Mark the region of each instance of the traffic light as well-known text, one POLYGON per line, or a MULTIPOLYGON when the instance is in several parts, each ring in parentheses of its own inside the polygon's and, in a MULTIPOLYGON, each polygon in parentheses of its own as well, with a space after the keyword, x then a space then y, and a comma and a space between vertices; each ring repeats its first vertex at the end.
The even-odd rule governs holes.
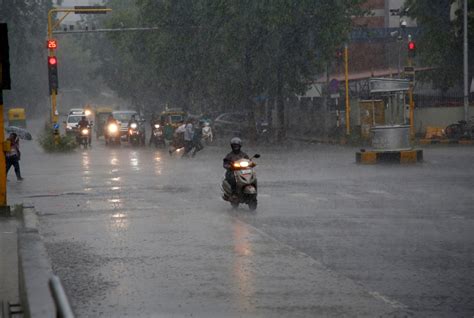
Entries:
POLYGON ((52 50, 57 49, 57 41, 54 39, 48 39, 47 42, 47 48, 52 50))
POLYGON ((415 57, 416 53, 416 45, 414 41, 410 40, 408 43, 408 56, 411 58, 415 57))
POLYGON ((10 71, 9 51, 8 38, 8 29, 6 23, 0 23, 0 90, 2 89, 6 90, 11 88, 10 71))
POLYGON ((57 92, 58 86, 58 80, 57 61, 57 57, 55 56, 48 56, 48 69, 49 89, 51 95, 53 91, 53 90, 57 92))

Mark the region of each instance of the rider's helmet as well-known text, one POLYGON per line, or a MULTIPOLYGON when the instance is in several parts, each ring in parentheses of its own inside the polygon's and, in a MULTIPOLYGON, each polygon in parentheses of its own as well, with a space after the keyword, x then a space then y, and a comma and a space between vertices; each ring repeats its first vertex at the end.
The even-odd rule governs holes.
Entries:
POLYGON ((88 120, 87 119, 86 116, 82 116, 81 120, 84 121, 88 120))
POLYGON ((240 138, 236 137, 235 137, 231 139, 230 144, 233 152, 239 152, 241 148, 242 144, 242 140, 240 138))

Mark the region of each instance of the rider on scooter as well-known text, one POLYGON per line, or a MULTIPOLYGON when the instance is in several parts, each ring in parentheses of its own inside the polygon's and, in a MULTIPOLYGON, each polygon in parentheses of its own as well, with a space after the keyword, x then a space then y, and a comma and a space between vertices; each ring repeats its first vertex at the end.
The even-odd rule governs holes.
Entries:
POLYGON ((235 194, 237 186, 235 178, 233 173, 231 169, 233 163, 241 159, 249 159, 249 156, 245 152, 241 151, 242 143, 241 139, 237 137, 232 138, 230 144, 233 151, 229 152, 223 160, 223 166, 226 170, 225 178, 232 188, 232 192, 235 194))
MULTIPOLYGON (((90 125, 89 121, 88 121, 86 116, 82 116, 80 121, 79 121, 77 125, 78 131, 79 136, 82 130, 83 129, 88 129, 90 125)), ((90 133, 89 132, 88 143, 89 147, 91 144, 91 140, 92 138, 90 133)))

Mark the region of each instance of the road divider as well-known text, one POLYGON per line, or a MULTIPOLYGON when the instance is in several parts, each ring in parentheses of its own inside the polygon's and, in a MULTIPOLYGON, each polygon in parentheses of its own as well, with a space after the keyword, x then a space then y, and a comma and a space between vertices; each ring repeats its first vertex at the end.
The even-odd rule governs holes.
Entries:
POLYGON ((367 150, 361 149, 361 151, 356 153, 356 163, 361 164, 367 164, 390 163, 394 163, 405 164, 423 162, 423 150, 411 150, 389 151, 381 151, 367 150))
POLYGON ((474 144, 474 140, 469 140, 445 139, 420 139, 419 142, 419 144, 423 145, 434 144, 457 144, 468 145, 472 145, 474 144))

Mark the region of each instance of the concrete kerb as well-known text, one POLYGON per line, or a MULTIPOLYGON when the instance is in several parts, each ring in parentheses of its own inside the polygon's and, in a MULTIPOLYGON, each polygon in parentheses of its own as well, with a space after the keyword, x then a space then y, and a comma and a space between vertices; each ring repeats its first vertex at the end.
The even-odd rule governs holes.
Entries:
POLYGON ((22 213, 23 227, 18 229, 18 240, 19 290, 21 303, 25 317, 36 317, 40 318, 45 317, 56 317, 56 309, 49 288, 48 283, 53 274, 51 265, 44 243, 38 230, 38 220, 33 208, 24 208, 22 213))

